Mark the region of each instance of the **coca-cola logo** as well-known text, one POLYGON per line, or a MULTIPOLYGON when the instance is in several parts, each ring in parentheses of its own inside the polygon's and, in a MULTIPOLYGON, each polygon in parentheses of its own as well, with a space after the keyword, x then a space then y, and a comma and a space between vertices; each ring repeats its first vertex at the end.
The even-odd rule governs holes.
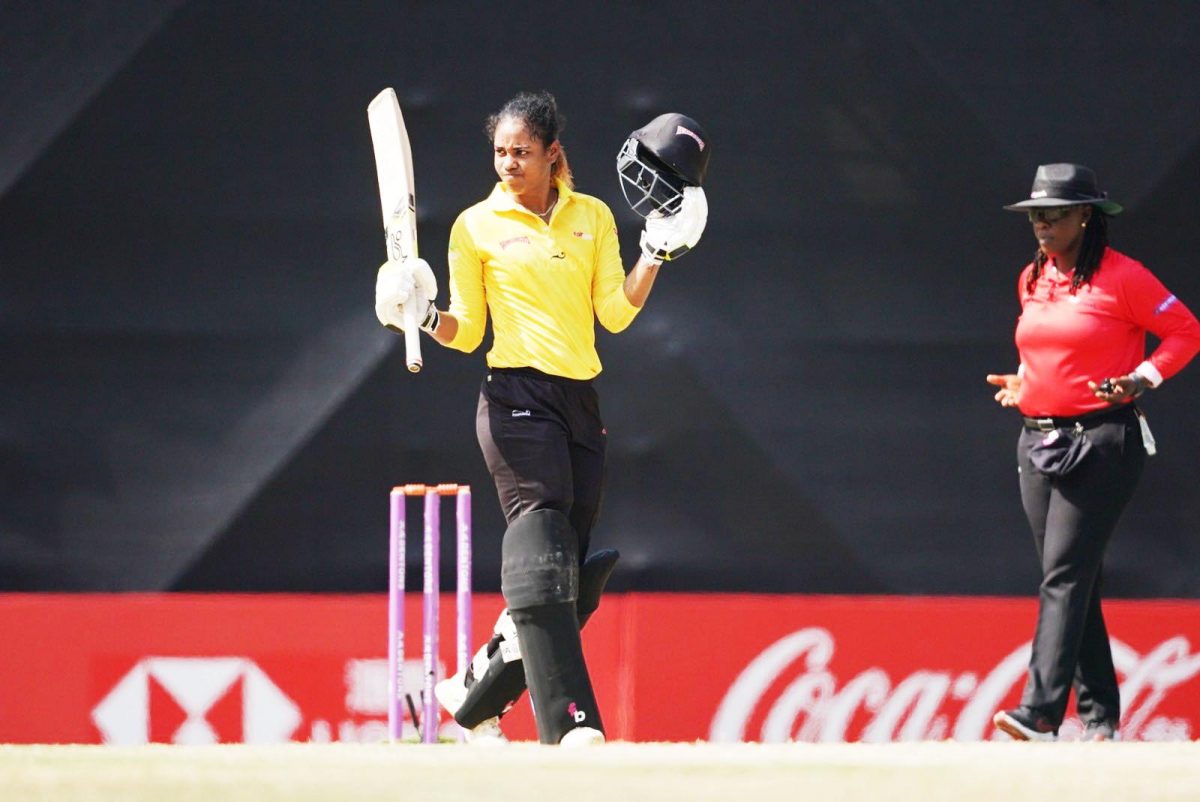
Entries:
MULTIPOLYGON (((992 715, 1012 693, 1023 685, 1030 656, 1029 642, 1012 651, 988 671, 920 669, 894 680, 884 667, 870 667, 841 682, 831 667, 835 651, 835 638, 827 629, 812 627, 793 632, 765 648, 742 671, 723 697, 709 729, 710 742, 780 742, 897 741, 951 738, 962 741, 984 740, 998 735, 991 724, 992 715)), ((1200 653, 1192 653, 1188 638, 1175 635, 1142 654, 1118 640, 1111 639, 1115 666, 1121 679, 1122 733, 1127 740, 1189 740, 1195 728, 1188 717, 1158 714, 1160 706, 1172 690, 1200 675, 1200 653)), ((1067 738, 1079 729, 1078 721, 1065 722, 1060 734, 1067 738)))

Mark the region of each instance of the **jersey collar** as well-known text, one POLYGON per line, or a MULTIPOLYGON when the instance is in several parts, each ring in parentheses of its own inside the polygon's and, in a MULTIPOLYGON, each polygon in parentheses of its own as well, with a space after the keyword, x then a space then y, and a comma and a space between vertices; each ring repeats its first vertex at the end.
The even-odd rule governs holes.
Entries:
MULTIPOLYGON (((527 211, 517 203, 516 199, 507 189, 503 182, 497 182, 487 200, 490 207, 495 211, 501 212, 508 211, 527 211)), ((574 193, 561 179, 555 179, 555 185, 558 192, 558 203, 559 207, 566 204, 574 193)))

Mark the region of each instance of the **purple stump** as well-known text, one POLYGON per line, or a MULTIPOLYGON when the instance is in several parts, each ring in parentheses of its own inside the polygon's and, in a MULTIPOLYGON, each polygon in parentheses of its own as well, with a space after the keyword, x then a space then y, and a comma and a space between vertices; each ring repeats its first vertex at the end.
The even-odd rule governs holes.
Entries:
POLYGON ((389 499, 390 510, 388 640, 388 730, 390 741, 402 740, 405 697, 404 678, 404 612, 406 549, 406 522, 405 517, 406 497, 403 488, 392 488, 389 499))
POLYGON ((438 743, 440 717, 435 691, 438 675, 439 642, 440 498, 437 488, 429 487, 425 494, 424 541, 424 587, 423 628, 424 710, 422 716, 422 741, 427 744, 438 743))
POLYGON ((472 637, 472 546, 471 491, 469 486, 463 485, 458 488, 456 503, 457 553, 456 600, 457 626, 457 671, 464 674, 470 659, 470 652, 472 637))

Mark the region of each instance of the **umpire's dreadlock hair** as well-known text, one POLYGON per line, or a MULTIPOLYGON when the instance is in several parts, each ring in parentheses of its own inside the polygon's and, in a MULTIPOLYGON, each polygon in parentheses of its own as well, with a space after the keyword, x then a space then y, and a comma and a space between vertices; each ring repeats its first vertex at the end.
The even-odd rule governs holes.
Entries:
MULTIPOLYGON (((529 130, 532 136, 547 148, 557 139, 565 127, 566 119, 558 110, 555 97, 549 92, 543 90, 536 92, 521 92, 504 104, 500 111, 487 117, 485 132, 489 143, 494 141, 495 131, 503 119, 510 118, 521 120, 529 130)), ((574 188, 573 177, 567 161, 565 150, 560 143, 560 155, 551 168, 551 177, 563 181, 570 190, 574 188)))
MULTIPOLYGON (((1105 250, 1108 245, 1108 216, 1097 207, 1092 206, 1092 213, 1085 229, 1072 280, 1070 292, 1074 294, 1085 282, 1089 282, 1098 269, 1105 250)), ((1044 268, 1047 258, 1046 254, 1039 247, 1034 260, 1034 266, 1026 283, 1026 292, 1031 293, 1044 268)))

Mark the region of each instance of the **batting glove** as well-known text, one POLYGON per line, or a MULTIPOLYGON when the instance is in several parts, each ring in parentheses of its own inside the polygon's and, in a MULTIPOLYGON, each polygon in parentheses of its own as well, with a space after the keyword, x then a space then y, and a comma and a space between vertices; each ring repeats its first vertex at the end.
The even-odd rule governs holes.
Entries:
POLYGON ((416 304, 418 320, 424 328, 432 310, 435 319, 432 325, 436 326, 436 311, 432 307, 438 291, 436 279, 430 266, 425 260, 418 258, 399 261, 387 261, 380 267, 377 276, 375 295, 375 309, 377 317, 383 325, 404 331, 403 306, 410 302, 416 304))
POLYGON ((679 212, 666 217, 648 217, 640 239, 641 251, 646 258, 658 262, 674 260, 686 253, 698 243, 706 226, 708 214, 708 207, 704 190, 699 187, 688 187, 683 190, 683 197, 679 212))

